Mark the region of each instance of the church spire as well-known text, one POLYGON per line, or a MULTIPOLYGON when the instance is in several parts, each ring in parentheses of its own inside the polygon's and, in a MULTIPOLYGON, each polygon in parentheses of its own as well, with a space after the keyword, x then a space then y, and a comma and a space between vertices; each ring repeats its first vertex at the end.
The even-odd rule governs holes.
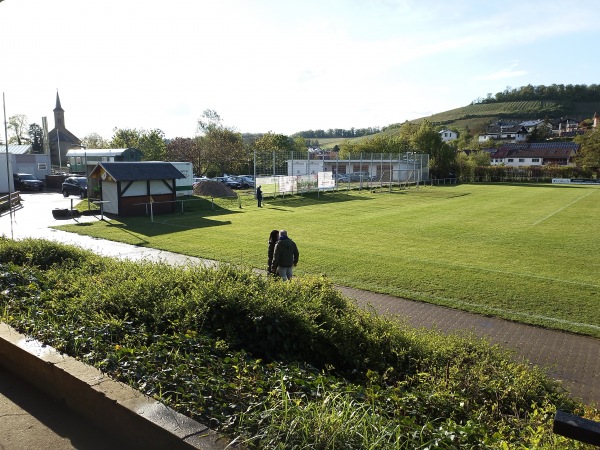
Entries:
POLYGON ((57 129, 64 130, 65 128, 64 111, 61 106, 59 95, 57 90, 56 101, 56 106, 54 110, 55 128, 57 129))
POLYGON ((62 109, 58 92, 58 90, 57 89, 56 100, 56 106, 54 110, 62 110, 62 109))

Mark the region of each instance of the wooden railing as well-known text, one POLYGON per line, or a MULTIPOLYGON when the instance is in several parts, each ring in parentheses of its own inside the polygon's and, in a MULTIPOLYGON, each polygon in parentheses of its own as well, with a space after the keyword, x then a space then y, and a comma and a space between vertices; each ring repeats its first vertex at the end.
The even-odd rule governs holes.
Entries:
POLYGON ((11 208, 15 208, 21 205, 21 201, 20 192, 16 190, 16 192, 11 193, 9 198, 9 195, 0 196, 0 215, 7 211, 11 208))

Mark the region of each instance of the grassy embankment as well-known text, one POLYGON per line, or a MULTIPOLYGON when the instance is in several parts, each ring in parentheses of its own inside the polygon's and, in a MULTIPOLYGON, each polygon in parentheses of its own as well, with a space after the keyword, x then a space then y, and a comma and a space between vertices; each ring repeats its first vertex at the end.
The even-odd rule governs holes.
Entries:
POLYGON ((600 337, 600 311, 597 300, 600 287, 597 275, 597 256, 600 252, 600 241, 592 237, 599 235, 600 190, 593 186, 516 185, 459 185, 450 187, 428 187, 393 192, 350 191, 266 201, 266 208, 258 209, 251 198, 244 198, 241 210, 235 201, 229 203, 230 208, 212 211, 207 200, 189 201, 184 215, 157 216, 152 224, 147 217, 121 219, 108 222, 64 226, 65 230, 118 241, 259 268, 266 265, 266 241, 270 230, 286 228, 299 247, 301 255, 296 274, 324 274, 335 283, 572 332, 600 337))
POLYGON ((326 279, 305 276, 287 284, 235 267, 205 269, 111 260, 63 245, 36 240, 16 241, 1 239, 0 244, 1 319, 16 328, 110 374, 182 412, 217 429, 250 448, 271 449, 297 448, 352 449, 498 448, 561 449, 590 447, 551 434, 552 418, 558 407, 597 420, 600 412, 568 399, 564 392, 540 370, 512 362, 509 355, 480 341, 419 331, 373 316, 344 299, 326 279))

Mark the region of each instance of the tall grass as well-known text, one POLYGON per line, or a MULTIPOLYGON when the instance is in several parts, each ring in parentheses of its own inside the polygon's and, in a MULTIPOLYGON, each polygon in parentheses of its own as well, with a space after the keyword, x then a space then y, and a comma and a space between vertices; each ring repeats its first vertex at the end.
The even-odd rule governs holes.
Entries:
POLYGON ((596 255, 600 254, 600 241, 592 237, 600 233, 598 188, 592 186, 514 185, 460 185, 449 187, 425 187, 388 193, 384 190, 340 191, 336 193, 268 200, 265 208, 257 209, 250 198, 243 199, 241 207, 211 208, 193 201, 186 213, 159 217, 151 224, 149 218, 126 218, 84 226, 72 225, 61 227, 69 231, 216 260, 262 268, 266 266, 266 242, 269 230, 286 228, 298 245, 301 255, 296 274, 323 274, 336 283, 563 330, 600 337, 600 311, 597 307, 597 293, 600 288, 596 271, 596 255))

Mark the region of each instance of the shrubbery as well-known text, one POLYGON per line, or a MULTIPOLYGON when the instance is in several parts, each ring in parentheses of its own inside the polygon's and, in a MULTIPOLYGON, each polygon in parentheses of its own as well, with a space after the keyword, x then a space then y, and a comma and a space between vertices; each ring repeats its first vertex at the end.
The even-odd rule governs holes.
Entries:
POLYGON ((96 367, 252 448, 342 448, 346 449, 435 448, 585 448, 580 444, 551 434, 551 421, 557 407, 595 419, 597 412, 572 400, 540 370, 515 363, 509 354, 478 340, 412 329, 362 310, 343 297, 325 278, 301 278, 285 283, 258 275, 247 269, 225 265, 218 268, 172 267, 165 264, 115 261, 58 244, 36 240, 16 241, 0 240, 0 288, 4 322, 96 367))
POLYGON ((463 180, 464 181, 487 182, 519 181, 534 182, 551 182, 552 178, 591 178, 592 174, 591 170, 573 166, 544 165, 542 166, 514 167, 512 166, 481 166, 475 167, 472 178, 463 180))

